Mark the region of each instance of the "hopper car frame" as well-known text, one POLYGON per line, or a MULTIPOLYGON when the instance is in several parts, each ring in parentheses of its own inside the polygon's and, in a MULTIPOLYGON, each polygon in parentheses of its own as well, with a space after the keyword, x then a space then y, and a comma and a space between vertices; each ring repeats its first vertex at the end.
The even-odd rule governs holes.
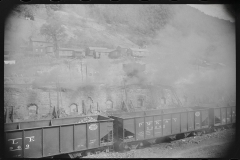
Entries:
POLYGON ((187 107, 143 111, 124 113, 113 113, 107 117, 99 115, 87 117, 94 117, 98 120, 95 122, 90 122, 78 123, 80 119, 88 116, 78 117, 63 118, 48 120, 30 121, 24 122, 6 123, 4 135, 5 137, 5 150, 6 158, 16 157, 23 158, 35 158, 50 157, 63 154, 68 154, 72 157, 76 157, 84 153, 89 153, 92 151, 108 150, 112 148, 117 151, 119 150, 141 146, 146 142, 149 143, 154 143, 160 139, 166 137, 175 137, 176 135, 183 134, 186 136, 194 132, 201 132, 203 131, 235 124, 236 122, 236 106, 229 106, 227 107, 217 107, 213 108, 209 107, 187 107))

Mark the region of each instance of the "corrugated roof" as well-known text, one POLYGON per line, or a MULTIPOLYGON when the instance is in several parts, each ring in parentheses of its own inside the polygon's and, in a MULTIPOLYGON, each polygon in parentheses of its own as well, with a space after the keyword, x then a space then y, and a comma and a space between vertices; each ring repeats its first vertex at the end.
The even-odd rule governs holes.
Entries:
POLYGON ((116 49, 103 49, 98 51, 105 52, 111 52, 115 50, 116 49))
POLYGON ((117 49, 111 49, 98 47, 89 47, 90 50, 95 50, 97 52, 110 52, 115 50, 117 49))
POLYGON ((150 52, 146 49, 142 49, 136 48, 128 48, 132 50, 132 51, 145 52, 150 52))
POLYGON ((101 49, 99 50, 103 49, 107 49, 109 48, 99 47, 87 47, 91 50, 96 50, 96 49, 98 50, 101 49))
POLYGON ((59 50, 64 50, 67 51, 65 50, 69 51, 73 51, 73 49, 69 48, 59 48, 59 50))
POLYGON ((84 51, 84 49, 74 48, 59 48, 59 50, 63 50, 74 51, 82 51, 80 52, 84 51))
POLYGON ((86 51, 82 48, 71 48, 75 51, 86 51))

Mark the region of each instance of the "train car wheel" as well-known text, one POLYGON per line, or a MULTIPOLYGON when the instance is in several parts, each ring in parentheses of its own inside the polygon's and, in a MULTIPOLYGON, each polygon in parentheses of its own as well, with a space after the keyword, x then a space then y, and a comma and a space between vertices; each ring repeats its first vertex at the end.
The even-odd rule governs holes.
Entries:
POLYGON ((230 129, 234 126, 231 124, 230 124, 226 127, 229 129, 230 129))
POLYGON ((73 153, 69 153, 68 156, 71 158, 81 158, 83 156, 82 153, 83 152, 77 152, 73 153))
POLYGON ((105 150, 106 153, 109 153, 109 148, 108 146, 105 150))
POLYGON ((206 132, 207 131, 203 130, 202 134, 205 134, 206 132))
POLYGON ((214 132, 218 132, 221 131, 221 127, 215 127, 214 130, 214 132))
POLYGON ((124 148, 126 150, 130 148, 127 144, 126 145, 125 143, 124 148))
POLYGON ((131 150, 127 143, 123 142, 122 143, 121 142, 119 146, 120 150, 121 151, 131 150))
POLYGON ((198 136, 201 136, 203 134, 201 133, 203 132, 200 131, 196 132, 197 137, 198 136))
POLYGON ((184 133, 184 138, 186 138, 192 133, 190 132, 188 133, 184 133))
POLYGON ((151 139, 153 140, 148 140, 148 142, 152 145, 156 143, 156 139, 151 139))
POLYGON ((138 148, 139 144, 135 145, 132 144, 131 146, 131 150, 132 149, 134 150, 138 148))
POLYGON ((140 148, 144 146, 143 142, 137 142, 139 143, 131 144, 131 149, 130 147, 131 150, 135 150, 140 148))
POLYGON ((119 141, 117 143, 116 141, 113 145, 114 152, 115 151, 122 151, 121 145, 122 147, 121 143, 124 143, 119 141))
POLYGON ((112 145, 110 146, 109 147, 109 152, 113 152, 114 150, 114 146, 112 145))
POLYGON ((92 154, 90 151, 86 151, 86 155, 89 156, 92 154))
POLYGON ((170 136, 168 137, 172 140, 175 140, 176 139, 176 135, 172 135, 174 136, 170 136))
POLYGON ((100 151, 96 151, 95 154, 100 154, 102 152, 100 151))
POLYGON ((208 132, 214 132, 214 127, 212 126, 210 126, 208 132))
POLYGON ((125 147, 125 144, 126 143, 122 142, 118 145, 120 146, 118 147, 120 151, 124 151, 125 147))

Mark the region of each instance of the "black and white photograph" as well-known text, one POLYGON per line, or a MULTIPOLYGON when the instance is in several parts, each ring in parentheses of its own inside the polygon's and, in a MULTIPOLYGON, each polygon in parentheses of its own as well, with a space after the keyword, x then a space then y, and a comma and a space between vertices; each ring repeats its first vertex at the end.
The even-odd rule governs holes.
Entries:
POLYGON ((26 4, 18 5, 12 9, 6 18, 4 25, 4 150, 5 158, 236 158, 228 154, 234 151, 234 146, 236 139, 236 18, 232 4, 56 4, 26 4))

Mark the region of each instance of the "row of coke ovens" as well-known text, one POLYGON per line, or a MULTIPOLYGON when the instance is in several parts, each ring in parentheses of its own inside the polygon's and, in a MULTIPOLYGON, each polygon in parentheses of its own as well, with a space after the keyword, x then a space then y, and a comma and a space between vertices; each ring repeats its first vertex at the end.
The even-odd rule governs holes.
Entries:
POLYGON ((91 117, 97 121, 78 123, 87 116, 79 117, 62 118, 49 120, 31 121, 11 123, 5 123, 5 153, 7 158, 15 157, 24 158, 33 158, 52 157, 58 155, 67 154, 71 157, 75 157, 80 154, 92 150, 97 150, 108 149, 114 146, 125 143, 136 142, 155 139, 168 136, 176 135, 182 133, 187 133, 213 127, 229 125, 236 123, 236 106, 230 106, 226 107, 216 108, 202 107, 188 107, 153 110, 134 112, 122 113, 118 111, 108 113, 110 116, 96 115, 91 117))

